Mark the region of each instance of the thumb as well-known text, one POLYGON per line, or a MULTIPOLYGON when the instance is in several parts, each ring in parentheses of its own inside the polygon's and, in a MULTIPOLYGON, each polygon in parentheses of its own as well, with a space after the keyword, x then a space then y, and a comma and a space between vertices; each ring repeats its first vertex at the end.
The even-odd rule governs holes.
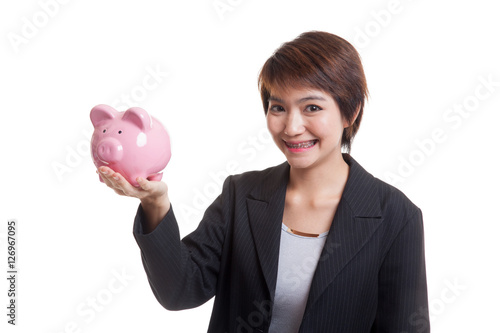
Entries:
POLYGON ((150 182, 146 179, 141 177, 138 177, 136 180, 139 185, 143 190, 147 191, 151 190, 151 186, 150 182))

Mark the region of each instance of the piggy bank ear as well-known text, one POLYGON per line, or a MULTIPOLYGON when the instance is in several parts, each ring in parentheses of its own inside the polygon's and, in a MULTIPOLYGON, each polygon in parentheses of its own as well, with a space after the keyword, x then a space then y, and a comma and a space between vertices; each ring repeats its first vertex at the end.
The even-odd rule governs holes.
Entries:
POLYGON ((140 129, 143 131, 146 131, 152 128, 152 119, 148 113, 144 110, 142 108, 136 107, 132 107, 127 110, 124 114, 122 119, 123 121, 127 121, 135 125, 140 129))
POLYGON ((91 121, 94 127, 97 127, 99 123, 103 122, 104 121, 108 121, 114 119, 118 112, 112 107, 107 105, 101 104, 96 106, 91 110, 90 115, 91 121))

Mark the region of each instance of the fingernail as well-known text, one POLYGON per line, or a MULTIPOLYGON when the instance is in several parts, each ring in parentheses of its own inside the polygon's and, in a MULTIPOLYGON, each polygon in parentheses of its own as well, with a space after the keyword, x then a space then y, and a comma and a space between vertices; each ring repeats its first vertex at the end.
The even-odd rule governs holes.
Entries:
POLYGON ((119 180, 119 177, 117 176, 113 176, 113 179, 118 180, 119 180))

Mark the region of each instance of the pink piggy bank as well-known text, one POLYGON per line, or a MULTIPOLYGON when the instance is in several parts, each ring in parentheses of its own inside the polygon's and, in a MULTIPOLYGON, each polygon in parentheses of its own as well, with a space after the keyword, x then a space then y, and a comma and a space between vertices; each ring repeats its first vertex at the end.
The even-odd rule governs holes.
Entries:
MULTIPOLYGON (((90 113, 90 119, 95 129, 91 141, 92 158, 96 167, 107 166, 124 176, 133 186, 139 187, 136 178, 140 177, 158 181, 163 177, 160 171, 165 168, 171 157, 170 139, 166 130, 159 121, 152 117, 144 110, 138 107, 133 107, 124 112, 118 112, 113 107, 101 104, 94 107, 90 113)), ((99 176, 101 183, 103 178, 99 176)))

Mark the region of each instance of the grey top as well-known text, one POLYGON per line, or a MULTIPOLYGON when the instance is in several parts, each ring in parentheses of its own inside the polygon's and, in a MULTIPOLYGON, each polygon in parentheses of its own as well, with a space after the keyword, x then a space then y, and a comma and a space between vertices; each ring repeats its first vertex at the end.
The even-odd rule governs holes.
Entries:
POLYGON ((270 326, 269 333, 275 333, 282 332, 293 333, 298 332, 303 316, 313 276, 319 259, 326 240, 327 232, 321 234, 317 237, 313 237, 301 236, 293 233, 282 223, 277 282, 271 322, 270 326))

